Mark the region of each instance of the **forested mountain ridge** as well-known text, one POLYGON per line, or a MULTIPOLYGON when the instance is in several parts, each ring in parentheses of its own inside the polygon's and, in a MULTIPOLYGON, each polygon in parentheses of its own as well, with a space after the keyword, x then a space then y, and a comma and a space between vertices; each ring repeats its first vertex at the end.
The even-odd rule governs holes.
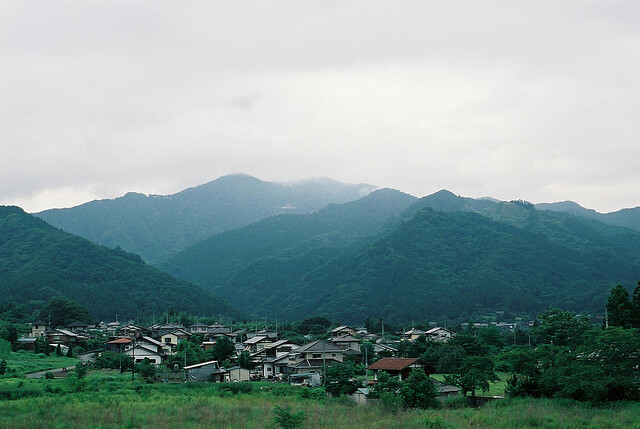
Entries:
POLYGON ((126 250, 140 255, 148 262, 156 263, 165 259, 199 241, 218 233, 241 227, 267 217, 285 213, 296 214, 310 213, 332 203, 340 203, 359 199, 374 190, 374 186, 363 184, 350 185, 326 179, 318 179, 285 184, 268 182, 247 175, 236 174, 221 177, 209 183, 184 190, 172 195, 147 195, 136 193, 129 193, 120 198, 89 202, 72 208, 46 210, 35 215, 67 232, 81 236, 93 242, 111 247, 119 246, 126 250))
POLYGON ((571 201, 565 201, 554 203, 542 203, 534 205, 539 209, 570 213, 593 219, 608 225, 629 228, 640 232, 640 207, 628 208, 622 209, 614 212, 606 213, 600 213, 592 209, 587 209, 571 201))
MULTIPOLYGON (((622 209, 614 212, 606 213, 600 213, 592 209, 587 209, 572 201, 562 201, 564 202, 534 204, 533 207, 541 211, 550 211, 564 213, 598 221, 606 225, 628 228, 640 232, 640 207, 622 209)), ((419 199, 414 205, 407 209, 406 216, 414 215, 419 209, 429 207, 439 211, 449 212, 456 211, 468 211, 491 216, 491 210, 506 202, 486 198, 478 199, 458 196, 446 190, 442 190, 435 193, 419 199)))
POLYGON ((86 307, 94 317, 110 319, 117 313, 123 318, 130 317, 158 315, 170 307, 202 315, 218 315, 226 317, 237 317, 241 314, 226 302, 193 284, 178 280, 143 262, 138 255, 128 253, 118 248, 114 249, 94 244, 83 238, 66 233, 27 213, 17 207, 0 206, 0 302, 11 302, 26 305, 33 308, 44 305, 49 298, 58 296, 73 300, 86 307))
POLYGON ((350 245, 368 236, 379 234, 395 222, 401 222, 397 218, 406 208, 416 201, 415 197, 390 189, 383 189, 373 192, 362 199, 341 204, 332 204, 311 214, 299 215, 281 215, 264 219, 245 227, 219 234, 198 243, 159 265, 160 268, 181 278, 195 282, 209 289, 226 284, 234 275, 247 268, 250 264, 263 258, 296 258, 312 249, 326 247, 330 248, 350 245))
MULTIPOLYGON (((428 318, 448 317, 454 320, 467 317, 476 312, 503 310, 537 312, 553 306, 579 311, 600 311, 607 294, 616 283, 634 284, 640 270, 640 234, 628 229, 607 226, 598 222, 568 214, 537 210, 531 204, 520 202, 498 203, 488 201, 477 213, 468 211, 421 209, 394 229, 385 231, 361 246, 334 248, 318 246, 293 254, 258 258, 213 290, 245 311, 263 316, 267 314, 283 319, 298 319, 310 314, 321 314, 328 317, 356 322, 368 317, 399 321, 424 320, 428 318)), ((410 216, 411 207, 403 215, 410 216)))

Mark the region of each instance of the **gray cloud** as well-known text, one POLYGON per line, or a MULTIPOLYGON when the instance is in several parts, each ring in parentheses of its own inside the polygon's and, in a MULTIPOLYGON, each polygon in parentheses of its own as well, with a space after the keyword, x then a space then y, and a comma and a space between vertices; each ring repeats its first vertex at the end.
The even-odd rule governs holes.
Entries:
POLYGON ((169 193, 233 172, 245 172, 269 180, 294 180, 313 175, 393 187, 421 196, 445 187, 462 195, 545 201, 571 199, 603 211, 640 205, 640 178, 634 161, 640 157, 640 100, 640 32, 635 18, 640 12, 638 2, 250 2, 136 2, 29 1, 0 3, 0 184, 0 204, 18 204, 32 211, 118 195, 131 190, 149 193, 169 193))

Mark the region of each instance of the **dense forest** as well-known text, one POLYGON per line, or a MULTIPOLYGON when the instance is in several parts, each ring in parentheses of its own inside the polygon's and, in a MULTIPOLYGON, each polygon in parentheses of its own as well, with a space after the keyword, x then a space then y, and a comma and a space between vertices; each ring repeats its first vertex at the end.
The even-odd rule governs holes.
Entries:
POLYGON ((395 190, 384 189, 373 192, 360 200, 341 204, 332 204, 311 214, 274 216, 254 223, 248 226, 214 236, 202 241, 162 263, 159 267, 180 278, 211 288, 224 285, 254 262, 266 258, 293 258, 300 261, 303 266, 295 267, 297 271, 302 272, 311 265, 307 262, 300 260, 299 256, 311 250, 319 248, 337 248, 364 242, 367 237, 375 236, 399 223, 399 217, 417 198, 395 190))
POLYGON ((360 206, 357 202, 335 206, 311 215, 270 218, 247 227, 212 237, 177 256, 162 266, 177 276, 189 279, 218 294, 248 313, 294 320, 309 314, 321 314, 331 318, 356 322, 369 317, 399 322, 417 320, 463 321, 472 316, 495 311, 524 312, 534 315, 553 305, 575 311, 600 312, 607 293, 615 283, 631 284, 640 270, 640 234, 633 230, 609 226, 590 219, 565 213, 540 210, 525 202, 500 202, 462 198, 443 191, 414 202, 401 212, 386 209, 376 215, 376 208, 385 205, 360 206), (352 231, 350 239, 345 239, 345 231, 352 231))
POLYGON ((79 237, 66 233, 27 213, 17 207, 1 206, 0 214, 0 304, 13 302, 27 305, 30 311, 44 306, 51 297, 64 297, 84 305, 94 317, 111 320, 117 313, 124 317, 159 315, 170 306, 195 314, 237 317, 240 313, 223 300, 193 284, 175 279, 169 275, 143 262, 140 257, 117 248, 113 249, 97 245, 79 237))

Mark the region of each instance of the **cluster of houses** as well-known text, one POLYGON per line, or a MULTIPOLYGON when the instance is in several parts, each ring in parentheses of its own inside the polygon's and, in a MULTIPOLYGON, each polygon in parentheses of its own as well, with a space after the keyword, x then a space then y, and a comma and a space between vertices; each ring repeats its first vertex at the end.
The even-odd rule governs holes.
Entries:
MULTIPOLYGON (((421 366, 418 359, 396 358, 400 341, 369 332, 364 328, 341 326, 331 329, 328 340, 315 340, 302 344, 279 337, 277 332, 265 330, 260 331, 234 330, 230 327, 218 324, 211 325, 196 323, 189 326, 168 323, 154 325, 144 328, 129 324, 123 326, 116 322, 91 326, 81 322, 74 322, 64 328, 49 329, 45 322, 39 320, 33 323, 28 337, 20 339, 26 349, 39 338, 46 338, 50 347, 73 347, 84 344, 97 333, 109 339, 102 344, 102 350, 126 354, 137 363, 147 359, 158 366, 169 356, 175 354, 178 343, 195 335, 202 339, 201 347, 205 350, 214 346, 220 337, 227 337, 235 346, 235 359, 243 352, 251 358, 251 370, 238 367, 221 368, 216 360, 183 367, 184 377, 189 381, 248 381, 254 379, 277 380, 309 385, 318 384, 327 367, 342 362, 351 355, 368 364, 375 356, 366 356, 371 348, 366 348, 364 357, 361 347, 363 341, 368 341, 377 357, 384 356, 368 367, 374 374, 372 382, 376 381, 377 371, 384 371, 401 379, 406 378, 411 369, 421 366)), ((414 327, 403 334, 403 341, 413 341, 422 335, 438 341, 446 341, 455 334, 439 326, 425 331, 414 327)), ((457 388, 443 385, 439 387, 443 394, 457 393, 457 388)), ((366 387, 355 393, 365 394, 366 387)))

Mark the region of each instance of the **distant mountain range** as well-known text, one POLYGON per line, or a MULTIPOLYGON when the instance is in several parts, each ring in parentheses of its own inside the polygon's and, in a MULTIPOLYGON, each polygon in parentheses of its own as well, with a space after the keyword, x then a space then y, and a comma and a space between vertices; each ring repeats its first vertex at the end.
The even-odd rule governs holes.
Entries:
POLYGON ((67 232, 78 235, 96 243, 111 247, 119 246, 125 250, 141 255, 147 262, 154 263, 162 261, 193 244, 215 234, 238 228, 267 217, 282 214, 301 214, 313 212, 331 203, 341 203, 361 198, 376 188, 370 184, 346 184, 323 178, 290 183, 275 183, 263 181, 247 175, 236 174, 221 177, 209 183, 184 190, 172 195, 147 195, 136 193, 128 193, 121 198, 93 201, 71 208, 46 210, 34 215, 67 232))
POLYGON ((458 320, 487 311, 522 311, 534 314, 553 305, 578 311, 601 311, 611 288, 617 283, 634 284, 640 276, 640 234, 633 230, 609 226, 591 219, 570 214, 541 210, 526 202, 500 202, 459 197, 445 190, 418 200, 394 190, 381 190, 361 200, 328 208, 309 215, 275 217, 210 238, 182 252, 160 266, 175 275, 195 282, 223 297, 246 312, 286 319, 299 319, 311 314, 319 314, 339 320, 359 321, 380 317, 397 322, 445 317, 458 320))
MULTIPOLYGON (((609 292, 617 284, 634 285, 640 277, 640 207, 604 214, 567 202, 533 205, 523 201, 504 202, 489 198, 476 199, 461 197, 444 190, 419 199, 393 189, 376 190, 370 185, 349 185, 327 180, 282 184, 265 182, 249 176, 233 175, 167 197, 132 194, 113 200, 96 201, 69 209, 49 210, 36 215, 61 228, 99 243, 140 253, 144 258, 175 277, 198 284, 248 314, 292 320, 321 315, 350 323, 378 317, 397 322, 433 320, 460 321, 493 311, 538 313, 551 306, 582 312, 601 312, 609 292)), ((195 288, 191 283, 180 282, 142 263, 139 258, 121 250, 98 247, 100 251, 136 264, 130 277, 164 276, 165 283, 134 286, 141 298, 159 288, 195 288)), ((80 271, 80 265, 95 263, 81 254, 96 252, 88 247, 75 256, 78 274, 73 281, 96 282, 90 272, 80 271)), ((44 275, 48 263, 57 267, 58 261, 43 261, 37 268, 25 263, 23 273, 44 275)), ((196 288, 192 309, 215 298, 196 288)), ((239 314, 222 301, 218 307, 227 314, 239 314)), ((72 299, 81 286, 63 289, 72 299)), ((53 295, 65 282, 56 283, 47 294, 53 295)), ((14 271, 8 270, 13 285, 17 284, 14 271)), ((21 261, 19 252, 10 255, 21 261)), ((10 292, 19 295, 17 286, 10 292)), ((11 246, 23 246, 17 240, 11 246)))
POLYGON ((43 307, 50 297, 64 297, 82 304, 98 319, 113 320, 116 313, 125 318, 158 316, 171 307, 194 314, 239 318, 241 313, 219 298, 191 283, 176 279, 143 262, 139 256, 122 250, 103 247, 77 236, 66 233, 27 213, 17 207, 0 206, 0 303, 26 304, 28 311, 43 307))

